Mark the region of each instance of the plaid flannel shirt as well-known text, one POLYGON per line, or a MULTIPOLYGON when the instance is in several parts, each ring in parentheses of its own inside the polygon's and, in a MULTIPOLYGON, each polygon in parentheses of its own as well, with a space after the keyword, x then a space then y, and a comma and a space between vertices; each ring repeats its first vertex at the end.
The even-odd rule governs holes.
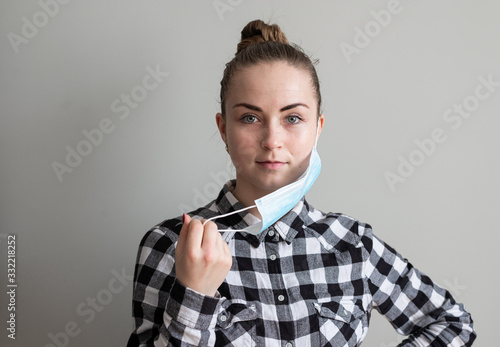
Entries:
MULTIPOLYGON (((328 346, 359 346, 367 334, 371 310, 375 309, 389 320, 399 334, 410 335, 399 346, 470 346, 475 338, 472 321, 462 304, 456 303, 449 293, 415 268, 392 248, 373 235, 371 227, 343 214, 325 213, 315 209, 303 199, 287 215, 257 236, 242 232, 222 232, 233 256, 232 267, 215 297, 207 296, 187 288, 176 280, 174 251, 182 223, 181 217, 164 221, 152 229, 145 235, 140 244, 134 278, 133 301, 134 330, 127 346, 281 346, 285 347, 328 346)), ((244 208, 231 193, 235 181, 230 181, 224 187, 216 200, 204 207, 190 213, 192 217, 207 218, 244 208)), ((215 220, 220 229, 240 229, 258 221, 256 217, 245 211, 215 220)))

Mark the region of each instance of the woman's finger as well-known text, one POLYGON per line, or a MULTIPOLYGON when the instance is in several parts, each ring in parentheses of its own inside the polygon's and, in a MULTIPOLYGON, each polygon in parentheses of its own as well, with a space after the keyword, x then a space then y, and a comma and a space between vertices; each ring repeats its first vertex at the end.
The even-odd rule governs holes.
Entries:
POLYGON ((229 246, 226 241, 222 240, 222 237, 221 239, 222 243, 222 247, 226 256, 231 256, 232 258, 232 256, 229 246))
POLYGON ((181 250, 184 249, 185 244, 189 225, 191 218, 188 214, 183 214, 183 222, 176 247, 177 248, 181 250))
POLYGON ((191 219, 188 226, 186 234, 185 249, 191 249, 193 250, 200 249, 202 243, 203 235, 203 227, 201 221, 196 219, 191 219))
POLYGON ((213 250, 217 248, 217 240, 218 236, 220 239, 220 235, 218 232, 217 227, 215 223, 211 221, 210 221, 206 223, 204 227, 203 238, 201 246, 202 248, 205 252, 213 250))

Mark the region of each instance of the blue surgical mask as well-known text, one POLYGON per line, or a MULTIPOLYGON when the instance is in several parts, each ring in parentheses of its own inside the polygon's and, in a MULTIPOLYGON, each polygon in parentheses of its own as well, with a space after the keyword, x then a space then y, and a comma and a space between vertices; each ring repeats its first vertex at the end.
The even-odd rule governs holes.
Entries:
POLYGON ((226 214, 209 218, 206 222, 256 207, 262 218, 261 222, 249 226, 243 229, 233 230, 235 229, 219 230, 220 231, 242 231, 257 235, 280 219, 292 209, 302 198, 309 190, 315 181, 319 174, 321 169, 321 161, 316 149, 319 130, 319 119, 318 121, 318 129, 316 137, 316 142, 311 153, 308 167, 304 173, 295 181, 279 189, 256 200, 254 205, 226 214))

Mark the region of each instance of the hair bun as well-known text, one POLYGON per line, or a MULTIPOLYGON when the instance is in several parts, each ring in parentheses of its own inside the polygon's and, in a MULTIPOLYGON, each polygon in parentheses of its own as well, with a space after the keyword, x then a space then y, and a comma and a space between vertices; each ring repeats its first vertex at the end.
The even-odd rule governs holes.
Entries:
POLYGON ((251 45, 268 41, 284 43, 289 45, 289 42, 285 35, 281 30, 279 26, 275 24, 270 25, 265 23, 261 20, 255 20, 250 22, 245 26, 241 32, 241 40, 238 45, 236 55, 245 48, 251 45))

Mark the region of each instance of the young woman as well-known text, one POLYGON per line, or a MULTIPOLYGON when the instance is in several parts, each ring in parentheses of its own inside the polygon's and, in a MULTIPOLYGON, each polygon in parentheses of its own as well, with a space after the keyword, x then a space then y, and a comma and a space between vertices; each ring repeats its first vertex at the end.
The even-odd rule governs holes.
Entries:
POLYGON ((323 126, 324 117, 320 112, 321 99, 318 79, 312 61, 298 47, 290 45, 278 26, 256 20, 244 27, 235 57, 226 66, 221 84, 221 112, 216 115, 216 123, 236 170, 236 179, 226 184, 215 201, 181 217, 164 221, 148 232, 141 241, 136 265, 133 300, 135 329, 129 340, 129 346, 359 346, 366 336, 371 310, 375 309, 387 318, 400 334, 410 335, 400 346, 470 346, 475 338, 471 317, 446 291, 416 269, 392 248, 373 235, 371 227, 343 214, 323 213, 310 205, 302 196, 317 175, 319 162, 315 150, 315 144, 323 126), (270 202, 255 203, 262 197, 271 197, 270 202))

